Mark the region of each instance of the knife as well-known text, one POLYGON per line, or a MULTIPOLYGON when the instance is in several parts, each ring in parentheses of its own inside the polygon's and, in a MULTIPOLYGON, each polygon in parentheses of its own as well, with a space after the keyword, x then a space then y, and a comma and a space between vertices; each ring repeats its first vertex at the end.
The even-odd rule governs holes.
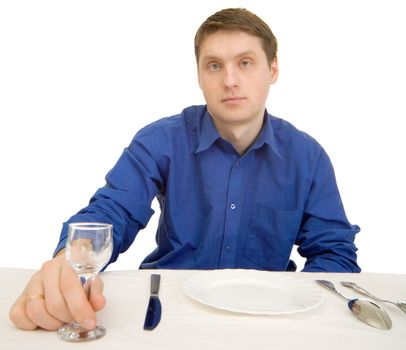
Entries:
POLYGON ((151 274, 151 288, 149 301, 144 324, 144 330, 153 330, 159 323, 161 318, 161 314, 162 310, 161 303, 158 296, 160 283, 160 274, 151 274))

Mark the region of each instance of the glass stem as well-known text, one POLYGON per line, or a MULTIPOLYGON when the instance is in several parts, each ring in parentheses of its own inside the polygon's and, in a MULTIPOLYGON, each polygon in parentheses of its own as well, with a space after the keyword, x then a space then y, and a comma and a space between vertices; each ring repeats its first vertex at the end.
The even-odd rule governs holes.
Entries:
MULTIPOLYGON (((81 283, 86 295, 87 299, 90 300, 91 286, 93 282, 95 276, 93 275, 86 275, 81 274, 79 277, 81 283)), ((77 330, 82 330, 82 331, 86 330, 82 327, 82 325, 76 321, 74 321, 72 325, 73 328, 77 330)))
POLYGON ((92 275, 80 275, 80 281, 85 292, 87 299, 90 300, 91 287, 94 279, 94 276, 92 275))

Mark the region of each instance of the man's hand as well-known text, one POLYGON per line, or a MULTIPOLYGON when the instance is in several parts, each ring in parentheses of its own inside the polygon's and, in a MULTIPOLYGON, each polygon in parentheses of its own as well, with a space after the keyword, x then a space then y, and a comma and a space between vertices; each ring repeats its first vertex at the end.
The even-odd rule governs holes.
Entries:
POLYGON ((103 284, 101 279, 97 277, 92 285, 90 299, 88 300, 78 277, 65 258, 65 254, 59 254, 53 259, 44 263, 39 271, 34 274, 21 295, 16 301, 10 310, 9 316, 12 322, 19 328, 25 330, 33 330, 39 327, 48 330, 56 330, 65 323, 69 323, 75 320, 88 329, 93 329, 96 325, 96 312, 102 309, 105 304, 105 299, 103 295, 103 284))

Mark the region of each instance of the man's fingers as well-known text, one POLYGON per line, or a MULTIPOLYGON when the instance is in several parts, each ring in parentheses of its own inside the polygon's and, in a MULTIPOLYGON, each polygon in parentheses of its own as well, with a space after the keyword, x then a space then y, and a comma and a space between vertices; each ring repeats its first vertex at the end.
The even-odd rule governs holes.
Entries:
POLYGON ((10 320, 19 328, 25 330, 33 330, 37 328, 37 324, 34 323, 28 316, 26 312, 26 304, 27 296, 24 292, 16 301, 11 308, 9 314, 10 320))
POLYGON ((73 317, 70 312, 66 304, 62 294, 60 288, 56 288, 55 285, 59 287, 60 281, 61 264, 55 264, 50 261, 46 263, 42 266, 41 275, 46 296, 45 303, 46 308, 49 314, 58 319, 66 323, 70 323, 74 321, 73 317))
POLYGON ((69 323, 75 320, 88 329, 93 329, 96 324, 96 312, 104 307, 105 303, 105 299, 103 295, 103 283, 101 279, 97 277, 93 283, 89 301, 77 275, 66 260, 64 255, 60 255, 42 266, 41 270, 34 274, 22 294, 16 301, 10 310, 9 316, 11 320, 18 328, 26 330, 32 330, 39 327, 49 330, 57 330, 64 322, 69 323))
POLYGON ((40 327, 47 330, 55 330, 62 326, 63 322, 52 316, 48 312, 45 305, 45 299, 42 293, 37 293, 39 294, 27 295, 26 302, 26 311, 27 315, 31 321, 40 327))
POLYGON ((70 313, 76 321, 80 323, 84 327, 88 329, 93 329, 96 325, 96 314, 88 300, 84 290, 76 274, 66 261, 62 264, 61 271, 61 291, 68 307, 70 313))
POLYGON ((91 289, 90 298, 90 302, 92 306, 95 311, 100 311, 105 306, 106 302, 105 298, 103 295, 104 284, 101 278, 97 276, 94 280, 91 289))
POLYGON ((45 299, 44 290, 41 278, 41 272, 37 272, 32 277, 23 293, 12 307, 10 311, 10 318, 15 324, 19 328, 26 330, 32 330, 38 327, 50 330, 54 330, 61 326, 62 322, 49 314, 45 306, 45 299))

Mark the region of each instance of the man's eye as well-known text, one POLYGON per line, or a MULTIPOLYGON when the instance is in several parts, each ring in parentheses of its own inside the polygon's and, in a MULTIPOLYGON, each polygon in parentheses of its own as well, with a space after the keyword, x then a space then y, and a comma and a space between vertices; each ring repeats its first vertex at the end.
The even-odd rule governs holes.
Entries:
POLYGON ((221 67, 222 66, 218 63, 210 63, 208 66, 209 70, 214 71, 218 71, 221 67))
POLYGON ((245 68, 249 67, 252 63, 250 60, 242 60, 240 63, 241 67, 245 68))

